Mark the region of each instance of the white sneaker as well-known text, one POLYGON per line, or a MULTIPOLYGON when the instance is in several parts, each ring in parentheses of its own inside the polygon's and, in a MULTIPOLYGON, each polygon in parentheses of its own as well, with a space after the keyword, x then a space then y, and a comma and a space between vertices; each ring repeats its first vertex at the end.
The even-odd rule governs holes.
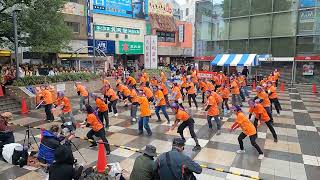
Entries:
POLYGON ((237 150, 236 152, 239 154, 245 153, 245 150, 237 150))
POLYGON ((135 122, 136 122, 136 118, 132 118, 132 121, 135 122))
POLYGON ((221 135, 221 130, 218 130, 216 134, 217 135, 221 135))
POLYGON ((118 113, 117 113, 113 115, 116 117, 118 117, 118 113))
POLYGON ((278 118, 279 116, 281 115, 277 113, 278 118))
POLYGON ((259 160, 262 160, 264 158, 264 154, 260 154, 258 157, 259 160))

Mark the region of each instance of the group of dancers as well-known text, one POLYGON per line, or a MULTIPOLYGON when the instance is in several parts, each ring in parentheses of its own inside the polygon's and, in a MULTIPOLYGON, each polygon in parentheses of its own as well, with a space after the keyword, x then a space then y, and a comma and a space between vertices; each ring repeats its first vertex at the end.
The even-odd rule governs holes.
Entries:
MULTIPOLYGON (((112 111, 114 117, 118 117, 117 102, 122 101, 126 109, 130 106, 130 119, 132 124, 138 122, 138 134, 143 135, 145 130, 148 136, 152 136, 152 132, 149 123, 153 110, 157 118, 157 122, 163 122, 160 113, 160 109, 168 125, 171 121, 166 109, 171 108, 176 118, 170 129, 173 130, 178 126, 177 133, 185 140, 183 132, 185 128, 189 128, 190 134, 197 145, 192 150, 197 151, 201 149, 194 128, 195 121, 190 114, 191 110, 205 111, 207 116, 208 128, 213 129, 212 121, 215 121, 216 127, 216 135, 221 135, 221 121, 224 116, 228 116, 231 111, 235 113, 236 119, 230 131, 232 131, 240 127, 242 131, 238 138, 240 149, 236 153, 244 153, 243 140, 246 136, 250 137, 251 144, 256 148, 259 154, 259 159, 263 159, 263 152, 256 142, 257 134, 257 129, 261 124, 266 123, 274 138, 274 142, 278 141, 276 132, 273 127, 272 104, 274 104, 278 116, 280 115, 281 107, 277 95, 277 85, 281 74, 276 70, 270 74, 270 76, 261 80, 256 88, 256 97, 247 101, 249 105, 249 114, 247 117, 242 109, 243 104, 249 97, 249 93, 247 89, 247 80, 246 76, 239 74, 234 74, 227 76, 221 72, 213 74, 211 78, 204 78, 198 77, 197 71, 194 69, 186 75, 182 75, 180 79, 168 81, 166 74, 161 70, 158 78, 154 75, 151 79, 145 70, 136 78, 129 76, 124 79, 117 79, 115 89, 110 84, 107 80, 103 80, 103 86, 100 90, 104 97, 101 97, 96 94, 89 94, 85 87, 80 83, 75 84, 77 92, 80 98, 80 110, 83 110, 83 104, 87 113, 87 117, 80 127, 91 126, 92 129, 88 132, 87 137, 92 140, 92 146, 97 146, 93 139, 93 135, 100 137, 103 141, 107 142, 105 135, 109 127, 109 115, 112 111), (95 108, 91 107, 87 101, 90 95, 95 101, 95 108), (201 94, 203 107, 199 107, 196 96, 201 94), (187 98, 189 109, 182 103, 187 98), (229 101, 230 95, 232 107, 229 106, 229 101), (139 118, 137 115, 138 107, 140 112, 139 118), (251 122, 252 114, 254 117, 253 123, 251 122)), ((74 119, 70 107, 70 101, 62 92, 58 92, 58 100, 56 106, 61 107, 64 120, 68 117, 74 123, 74 119)), ((110 146, 105 142, 107 153, 110 153, 110 146)))

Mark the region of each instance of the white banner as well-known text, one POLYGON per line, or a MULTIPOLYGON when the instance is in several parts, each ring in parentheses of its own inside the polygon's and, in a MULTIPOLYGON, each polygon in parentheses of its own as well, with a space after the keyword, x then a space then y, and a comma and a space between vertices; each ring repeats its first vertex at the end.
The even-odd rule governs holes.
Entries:
POLYGON ((157 40, 157 36, 155 35, 150 35, 151 44, 150 55, 151 62, 150 67, 150 69, 157 69, 158 63, 158 51, 157 40))
POLYGON ((144 68, 146 69, 150 69, 151 67, 151 53, 150 55, 151 51, 150 53, 151 47, 151 36, 149 35, 147 36, 145 36, 144 39, 144 45, 145 43, 144 50, 144 68))
POLYGON ((179 42, 184 42, 184 25, 182 24, 178 26, 179 32, 179 42))

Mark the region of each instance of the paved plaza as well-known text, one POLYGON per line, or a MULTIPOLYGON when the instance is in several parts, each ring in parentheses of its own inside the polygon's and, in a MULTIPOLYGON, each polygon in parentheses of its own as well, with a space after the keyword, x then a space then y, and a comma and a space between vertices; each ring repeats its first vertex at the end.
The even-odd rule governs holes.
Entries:
MULTIPOLYGON (((311 93, 311 86, 299 85, 279 93, 280 100, 283 110, 280 117, 274 116, 275 126, 279 141, 278 143, 273 142, 273 137, 265 124, 259 127, 258 139, 257 142, 264 151, 265 158, 259 161, 257 151, 250 144, 249 138, 244 139, 246 154, 237 154, 236 152, 239 148, 237 138, 240 133, 239 129, 229 134, 229 130, 234 120, 234 116, 224 117, 221 135, 217 136, 215 130, 210 130, 207 125, 206 116, 204 111, 196 110, 188 110, 195 119, 195 130, 202 148, 201 151, 193 152, 194 141, 190 137, 188 129, 185 130, 186 137, 187 141, 184 153, 190 156, 196 161, 201 164, 224 169, 228 171, 236 172, 269 180, 291 179, 304 180, 304 179, 315 180, 319 179, 320 175, 320 102, 320 96, 311 93)), ((110 143, 139 149, 143 149, 148 144, 154 145, 157 149, 157 153, 161 153, 171 150, 172 138, 180 136, 174 131, 168 131, 170 126, 164 121, 161 123, 157 123, 155 114, 153 113, 150 123, 153 134, 151 137, 145 136, 138 136, 137 129, 137 124, 132 125, 130 122, 130 110, 123 107, 123 103, 118 103, 119 115, 117 118, 111 116, 110 121, 111 126, 108 133, 108 139, 110 143)), ((29 179, 36 180, 44 179, 39 170, 26 167, 20 168, 0 161, 0 180, 16 179, 20 180, 29 179)), ((16 114, 12 122, 17 124, 48 128, 53 124, 60 124, 60 121, 49 123, 42 120, 45 116, 43 108, 36 111, 31 111, 27 116, 23 116, 16 114)), ((135 159, 139 154, 131 151, 114 147, 111 147, 112 151, 107 162, 119 162, 123 168, 130 172, 135 159)), ((74 155, 80 163, 90 166, 95 166, 97 159, 97 149, 90 149, 87 141, 79 139, 72 140, 85 157, 87 164, 74 148, 74 155)), ((248 179, 243 177, 207 169, 203 169, 203 173, 196 176, 200 180, 231 179, 248 179)), ((23 143, 25 131, 25 127, 15 126, 15 137, 17 142, 23 143)), ((77 129, 76 135, 80 137, 84 137, 89 128, 77 129)), ((85 119, 85 114, 75 113, 76 120, 80 122, 85 119)), ((76 99, 72 99, 72 104, 75 112, 77 111, 79 101, 76 99)), ((35 135, 39 143, 40 130, 34 128, 32 131, 35 135)), ((168 110, 172 124, 175 119, 170 109, 168 110)), ((248 106, 245 102, 244 110, 247 114, 248 110, 248 106)), ((198 102, 201 102, 200 95, 197 95, 198 102)), ((184 107, 188 107, 186 102, 184 107)))

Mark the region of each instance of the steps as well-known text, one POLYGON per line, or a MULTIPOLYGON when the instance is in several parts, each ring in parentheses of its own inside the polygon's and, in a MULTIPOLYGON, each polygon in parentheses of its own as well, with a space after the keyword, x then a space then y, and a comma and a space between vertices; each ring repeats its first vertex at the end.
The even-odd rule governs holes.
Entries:
POLYGON ((21 107, 21 104, 14 99, 10 98, 11 97, 3 96, 5 97, 0 97, 0 113, 7 112, 19 112, 21 107))

